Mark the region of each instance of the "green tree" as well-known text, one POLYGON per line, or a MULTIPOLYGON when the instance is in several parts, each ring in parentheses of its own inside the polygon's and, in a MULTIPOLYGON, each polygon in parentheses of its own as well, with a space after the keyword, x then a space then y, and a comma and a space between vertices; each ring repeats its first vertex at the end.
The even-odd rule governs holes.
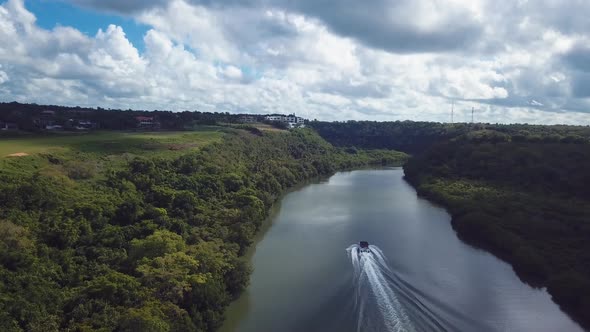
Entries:
POLYGON ((136 261, 144 258, 150 258, 161 257, 167 254, 183 251, 186 247, 186 243, 180 235, 166 230, 159 230, 144 239, 135 239, 131 241, 131 245, 130 258, 136 261))
POLYGON ((183 252, 175 252, 151 259, 143 259, 137 269, 141 276, 141 280, 143 284, 155 291, 155 297, 159 299, 169 301, 176 304, 181 302, 186 293, 191 291, 192 285, 205 283, 207 279, 207 275, 199 272, 199 264, 197 260, 189 256, 183 252))

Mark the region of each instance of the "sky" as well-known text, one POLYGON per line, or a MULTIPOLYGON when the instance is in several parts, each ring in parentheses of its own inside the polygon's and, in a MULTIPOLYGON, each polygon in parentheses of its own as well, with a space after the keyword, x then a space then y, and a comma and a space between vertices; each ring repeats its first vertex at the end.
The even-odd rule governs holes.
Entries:
POLYGON ((475 122, 590 125, 590 1, 582 0, 173 0, 0 0, 0 101, 112 108, 180 111, 189 110, 241 113, 293 113, 311 119, 334 121, 353 120, 410 120, 450 122, 453 107, 455 122, 469 122, 473 108, 475 122))

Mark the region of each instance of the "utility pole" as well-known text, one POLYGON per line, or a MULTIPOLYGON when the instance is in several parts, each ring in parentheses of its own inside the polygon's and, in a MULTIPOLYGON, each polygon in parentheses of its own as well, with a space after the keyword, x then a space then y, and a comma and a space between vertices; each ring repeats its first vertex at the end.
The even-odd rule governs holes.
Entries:
POLYGON ((471 123, 474 123, 474 107, 472 107, 472 109, 471 116, 472 114, 471 119, 471 123))
POLYGON ((454 101, 452 102, 451 117, 451 124, 454 124, 454 101))

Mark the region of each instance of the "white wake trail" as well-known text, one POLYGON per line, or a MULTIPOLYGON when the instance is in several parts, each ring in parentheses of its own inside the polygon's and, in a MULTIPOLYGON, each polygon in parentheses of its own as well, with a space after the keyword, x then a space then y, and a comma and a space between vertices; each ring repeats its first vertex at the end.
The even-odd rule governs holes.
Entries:
POLYGON ((391 272, 387 266, 385 257, 382 252, 378 247, 371 245, 370 252, 360 252, 358 245, 353 245, 347 249, 350 256, 354 273, 353 280, 355 284, 356 292, 355 304, 358 312, 358 320, 357 331, 368 331, 407 332, 416 331, 407 315, 394 290, 393 285, 388 281, 387 274, 391 272))

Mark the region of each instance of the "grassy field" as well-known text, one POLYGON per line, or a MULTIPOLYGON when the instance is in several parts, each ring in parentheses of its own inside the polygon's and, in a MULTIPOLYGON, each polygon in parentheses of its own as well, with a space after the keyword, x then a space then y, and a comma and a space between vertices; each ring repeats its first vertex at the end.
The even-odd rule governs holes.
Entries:
POLYGON ((142 156, 170 158, 198 149, 208 144, 221 140, 226 129, 219 127, 200 127, 192 131, 172 132, 123 132, 107 131, 87 133, 55 133, 39 135, 25 135, 14 138, 0 138, 0 175, 15 174, 27 175, 35 173, 47 176, 72 185, 71 180, 81 180, 93 182, 104 178, 109 171, 120 169, 137 156, 142 156))
POLYGON ((136 154, 162 153, 169 154, 198 148, 206 144, 220 140, 223 134, 220 127, 205 127, 195 131, 169 132, 116 132, 66 133, 24 136, 16 138, 0 138, 0 159, 14 154, 31 155, 42 153, 63 154, 61 153, 76 152, 89 153, 101 155, 114 155, 127 153, 136 154))
POLYGON ((254 123, 256 124, 252 124, 252 126, 260 130, 265 131, 281 132, 285 132, 286 130, 284 129, 280 129, 272 126, 272 125, 261 123, 254 123))

